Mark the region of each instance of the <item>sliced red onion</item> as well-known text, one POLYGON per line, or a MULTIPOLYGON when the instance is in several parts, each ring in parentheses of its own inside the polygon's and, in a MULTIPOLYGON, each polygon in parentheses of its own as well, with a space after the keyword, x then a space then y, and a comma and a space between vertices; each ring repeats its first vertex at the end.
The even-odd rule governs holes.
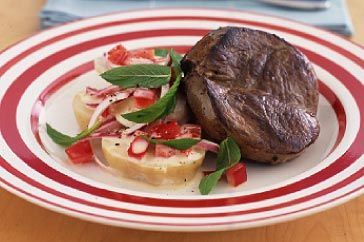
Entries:
POLYGON ((153 62, 156 64, 161 65, 168 65, 170 61, 170 56, 169 54, 165 57, 155 57, 153 62))
POLYGON ((116 120, 115 116, 110 115, 108 116, 102 120, 102 122, 100 126, 100 127, 108 123, 116 120))
POLYGON ((97 103, 86 103, 86 107, 87 106, 91 108, 95 108, 101 103, 99 102, 97 103))
POLYGON ((99 97, 97 98, 102 98, 106 96, 107 95, 111 95, 122 90, 123 89, 119 87, 114 85, 112 85, 102 89, 97 89, 90 87, 86 87, 86 94, 92 96, 99 97))
POLYGON ((90 141, 92 151, 94 155, 94 159, 96 163, 97 164, 103 169, 108 172, 114 175, 118 175, 118 171, 110 167, 106 159, 105 158, 103 153, 101 149, 100 150, 101 144, 101 139, 96 139, 90 141))
POLYGON ((116 130, 120 130, 123 127, 118 121, 114 120, 115 121, 108 122, 100 126, 96 131, 97 132, 108 132, 116 130))
POLYGON ((154 62, 152 60, 144 58, 138 57, 129 57, 125 60, 124 64, 127 65, 144 64, 153 64, 154 62))
POLYGON ((105 98, 96 108, 90 119, 88 126, 88 128, 92 127, 95 123, 100 115, 112 104, 118 101, 123 100, 129 97, 131 93, 130 91, 123 91, 125 92, 121 92, 109 97, 105 98))
POLYGON ((124 135, 128 135, 132 134, 136 131, 147 125, 146 123, 138 123, 126 129, 121 133, 124 135))
POLYGON ((117 132, 112 132, 98 131, 100 132, 96 132, 85 138, 85 140, 88 138, 92 139, 103 138, 121 138, 123 136, 121 132, 115 131, 117 132))
POLYGON ((87 86, 86 89, 86 94, 88 95, 92 95, 90 96, 95 95, 100 91, 98 89, 87 86))
POLYGON ((201 138, 201 127, 200 125, 192 124, 184 124, 182 125, 181 126, 181 136, 179 137, 190 138, 201 138))
POLYGON ((100 90, 99 91, 96 95, 98 97, 103 97, 107 95, 111 95, 116 93, 117 92, 121 91, 122 89, 118 86, 116 86, 112 85, 108 87, 100 90))
POLYGON ((196 143, 196 147, 199 148, 203 149, 207 151, 212 151, 210 152, 218 153, 219 151, 219 147, 220 149, 219 145, 211 141, 204 139, 202 139, 197 145, 196 143))

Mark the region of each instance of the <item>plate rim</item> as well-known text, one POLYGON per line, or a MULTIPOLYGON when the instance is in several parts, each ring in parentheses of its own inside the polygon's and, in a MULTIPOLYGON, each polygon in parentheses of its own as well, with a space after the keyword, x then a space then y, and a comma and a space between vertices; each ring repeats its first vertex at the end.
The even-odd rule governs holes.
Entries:
MULTIPOLYGON (((100 18, 111 15, 120 14, 127 12, 133 12, 146 11, 146 10, 150 11, 167 9, 170 10, 190 9, 205 10, 228 11, 238 12, 245 13, 250 13, 259 16, 266 16, 273 17, 279 20, 282 19, 291 22, 295 22, 299 24, 303 24, 300 22, 294 21, 284 18, 273 16, 266 14, 261 14, 250 11, 244 11, 227 9, 219 8, 221 9, 209 8, 172 8, 166 7, 168 8, 145 9, 141 9, 130 11, 117 11, 110 13, 89 18, 79 20, 64 24, 51 28, 52 29, 74 24, 75 22, 88 21, 95 18, 100 18)), ((0 54, 13 47, 20 44, 30 38, 47 31, 40 31, 21 40, 9 46, 1 51, 0 54)), ((350 42, 362 48, 363 47, 350 40, 348 40, 342 36, 337 35, 338 37, 350 42)), ((307 25, 308 27, 313 28, 332 34, 332 33, 313 26, 307 25)), ((282 216, 282 221, 287 221, 286 216, 282 216)), ((328 205, 326 206, 322 206, 322 209, 319 211, 325 210, 328 205)), ((364 192, 363 188, 362 191, 358 191, 359 195, 358 196, 364 192)), ((24 196, 19 196, 27 200, 30 200, 24 196)), ((342 203, 346 200, 342 199, 341 198, 342 203)), ((183 231, 192 231, 188 229, 183 231)), ((40 205, 35 202, 31 201, 33 203, 40 205)), ((47 206, 41 205, 44 207, 49 207, 47 206)), ((234 227, 233 229, 239 229, 234 227)), ((205 232, 205 229, 201 230, 205 232)), ((17 192, 12 191, 16 194, 17 192)), ((164 228, 160 230, 165 230, 164 228)), ((340 203, 336 205, 342 204, 340 203)), ((247 226, 243 226, 244 228, 247 226)), ((67 212, 64 213, 68 214, 67 212)), ((11 188, 8 189, 11 190, 11 188)), ((79 217, 80 216, 74 216, 79 217)), ((165 227, 168 228, 170 227, 165 227)), ((227 229, 222 229, 225 230, 227 229)))

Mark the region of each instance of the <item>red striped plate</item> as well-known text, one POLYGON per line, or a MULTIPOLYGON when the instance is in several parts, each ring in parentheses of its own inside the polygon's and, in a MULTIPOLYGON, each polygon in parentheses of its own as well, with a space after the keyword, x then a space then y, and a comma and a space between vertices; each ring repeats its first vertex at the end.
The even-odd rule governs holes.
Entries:
POLYGON ((364 131, 364 87, 364 49, 338 36, 309 26, 279 18, 229 10, 195 9, 161 9, 119 13, 79 21, 42 32, 23 41, 2 52, 0 56, 0 96, 1 100, 0 113, 0 183, 2 187, 32 202, 56 211, 80 218, 107 224, 150 230, 187 231, 225 230, 258 226, 289 220, 323 210, 344 202, 364 192, 364 131), (226 25, 244 26, 274 33, 288 40, 305 53, 313 63, 320 80, 320 99, 318 116, 321 124, 321 133, 317 141, 293 162, 273 167, 249 164, 248 169, 249 182, 235 189, 221 183, 209 196, 200 196, 197 187, 199 177, 189 185, 171 189, 163 188, 157 189, 131 181, 114 177, 93 164, 85 166, 75 166, 64 161, 63 151, 51 142, 44 132, 44 122, 49 122, 64 132, 77 133, 77 125, 71 109, 71 100, 73 95, 87 85, 100 86, 104 84, 93 70, 91 60, 121 41, 129 49, 152 47, 172 47, 182 53, 187 50, 208 31, 226 25))

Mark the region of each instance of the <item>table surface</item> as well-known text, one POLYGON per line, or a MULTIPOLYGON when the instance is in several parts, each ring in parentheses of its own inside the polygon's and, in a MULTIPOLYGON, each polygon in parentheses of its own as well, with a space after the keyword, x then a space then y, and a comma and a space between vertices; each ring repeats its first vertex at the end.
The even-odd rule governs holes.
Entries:
MULTIPOLYGON (((299 242, 308 241, 313 242, 318 241, 343 242, 341 241, 364 242, 364 195, 340 206, 317 214, 293 221, 274 225, 251 229, 225 232, 193 233, 172 233, 141 231, 107 226, 79 220, 47 210, 17 197, 4 190, 0 189, 0 241, 19 242, 27 241, 78 242, 88 242, 139 241, 196 241, 201 242, 206 241, 213 242, 227 239, 231 242, 235 241, 264 242, 299 242)), ((39 24, 37 15, 45 0, 0 0, 0 17, 1 21, 0 28, 0 50, 5 47, 37 31, 39 24)), ((364 0, 348 0, 349 9, 353 20, 356 31, 353 40, 364 45, 364 0)))

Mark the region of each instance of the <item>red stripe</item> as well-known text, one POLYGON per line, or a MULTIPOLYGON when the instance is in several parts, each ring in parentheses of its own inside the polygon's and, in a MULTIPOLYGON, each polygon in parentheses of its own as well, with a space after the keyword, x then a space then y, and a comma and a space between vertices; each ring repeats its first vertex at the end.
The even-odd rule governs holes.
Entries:
MULTIPOLYGON (((264 220, 274 218, 276 218, 305 211, 322 206, 326 204, 329 204, 337 200, 347 196, 364 188, 364 185, 361 186, 338 197, 329 200, 325 202, 302 209, 295 211, 272 216, 264 217, 256 219, 243 220, 237 221, 223 222, 203 223, 205 224, 197 223, 190 223, 186 224, 174 223, 173 224, 169 223, 159 223, 124 219, 105 216, 93 213, 86 212, 72 208, 59 204, 49 201, 43 198, 32 194, 12 185, 0 177, 0 182, 4 183, 17 191, 22 193, 28 196, 39 200, 45 203, 50 205, 82 214, 110 220, 124 222, 140 224, 172 226, 200 226, 223 225, 252 222, 264 220)), ((349 184, 355 181, 363 176, 363 168, 361 170, 341 182, 349 184)), ((330 188, 334 191, 340 188, 337 187, 333 188, 334 187, 330 188)), ((226 213, 226 215, 234 215, 234 213, 226 213)), ((0 158, 0 162, 3 160, 0 158)), ((65 214, 67 212, 63 211, 65 214)))
MULTIPOLYGON (((163 16, 159 17, 134 18, 125 20, 108 22, 87 27, 68 32, 54 37, 33 46, 20 54, 5 64, 0 68, 0 76, 15 63, 26 57, 26 56, 43 47, 51 44, 66 38, 89 31, 95 30, 103 28, 110 27, 117 25, 121 25, 133 23, 148 22, 160 21, 181 20, 198 20, 221 21, 227 21, 233 23, 245 24, 252 25, 257 25, 266 28, 268 28, 292 34, 314 41, 323 45, 337 52, 342 54, 363 67, 364 67, 364 62, 362 59, 348 51, 330 42, 309 34, 295 30, 267 23, 263 23, 247 20, 241 20, 230 18, 211 17, 203 16, 163 16)), ((32 37, 29 37, 18 43, 19 44, 32 37)), ((64 26, 60 26, 58 27, 54 27, 54 29, 59 28, 64 26)), ((14 46, 12 46, 2 51, 5 51, 14 46)), ((42 32, 37 35, 44 33, 42 32)))
POLYGON ((334 151, 341 141, 345 133, 346 125, 346 117, 345 110, 340 100, 339 99, 331 89, 323 83, 324 82, 319 81, 319 87, 320 93, 324 95, 333 108, 335 112, 338 122, 339 128, 338 135, 336 139, 335 143, 327 156, 328 156, 334 151))
POLYGON ((87 200, 71 196, 65 193, 60 192, 46 186, 32 179, 26 175, 15 169, 3 159, 0 159, 0 163, 3 168, 11 174, 17 177, 25 182, 30 185, 36 187, 41 190, 59 197, 78 203, 85 205, 108 210, 113 211, 133 214, 154 216, 167 217, 206 217, 227 216, 238 215, 263 212, 277 209, 305 202, 309 200, 317 198, 339 189, 364 176, 364 167, 349 177, 329 187, 317 192, 304 197, 299 198, 286 202, 261 208, 245 210, 234 212, 226 212, 203 214, 193 213, 195 214, 187 214, 159 213, 140 211, 132 210, 109 206, 92 202, 87 200))
MULTIPOLYGON (((362 173, 361 176, 363 175, 362 173)), ((337 110, 336 108, 335 110, 337 110)), ((320 86, 320 88, 321 88, 321 87, 320 86)), ((234 221, 234 223, 235 223, 235 222, 234 221)))
MULTIPOLYGON (((24 159, 34 156, 26 161, 29 165, 43 174, 47 174, 54 179, 62 183, 87 192, 92 192, 97 195, 115 199, 121 199, 124 201, 128 201, 145 204, 150 204, 158 206, 209 206, 210 204, 216 206, 221 206, 232 203, 230 202, 239 203, 249 202, 257 200, 266 199, 299 190, 327 178, 351 164, 354 160, 346 159, 338 166, 337 162, 323 171, 295 184, 278 189, 258 194, 254 194, 236 198, 230 199, 198 200, 189 201, 177 200, 164 200, 149 198, 142 198, 125 194, 116 193, 101 189, 95 188, 79 182, 60 173, 54 170, 43 163, 39 162, 33 154, 27 149, 18 147, 24 147, 25 145, 19 136, 15 137, 14 134, 18 132, 14 121, 13 126, 8 126, 4 132, 4 136, 19 156, 24 159)), ((108 39, 103 38, 93 41, 89 41, 76 45, 54 54, 41 61, 29 69, 18 78, 13 84, 4 98, 2 107, 4 112, 9 114, 10 117, 15 117, 15 107, 20 97, 19 95, 25 90, 29 83, 19 80, 28 80, 30 82, 47 68, 58 61, 90 48, 108 43, 117 41, 116 36, 109 36, 108 39)), ((174 30, 164 30, 169 33, 162 33, 162 30, 156 31, 155 30, 142 33, 138 32, 130 33, 136 37, 142 36, 145 37, 150 34, 167 35, 171 34, 175 35, 174 30)), ((177 31, 190 34, 189 30, 179 30, 177 31)), ((125 35, 117 35, 119 39, 121 37, 128 38, 125 35)), ((349 80, 356 80, 349 74, 349 80)), ((198 34, 198 31, 193 30, 194 34, 198 34)), ((339 66, 337 70, 342 70, 339 66)), ((354 154, 358 155, 359 151, 354 154)))

